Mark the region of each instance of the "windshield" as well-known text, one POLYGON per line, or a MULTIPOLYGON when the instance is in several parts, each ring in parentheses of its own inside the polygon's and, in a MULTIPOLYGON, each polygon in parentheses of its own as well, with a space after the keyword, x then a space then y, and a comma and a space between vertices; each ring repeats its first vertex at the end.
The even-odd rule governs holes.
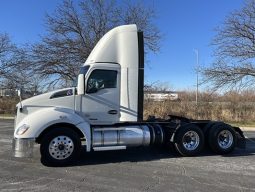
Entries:
MULTIPOLYGON (((86 75, 86 74, 90 66, 88 65, 84 65, 86 66, 82 66, 80 69, 79 74, 84 74, 85 77, 86 75)), ((77 77, 73 82, 73 87, 77 87, 78 77, 77 75, 77 77)))

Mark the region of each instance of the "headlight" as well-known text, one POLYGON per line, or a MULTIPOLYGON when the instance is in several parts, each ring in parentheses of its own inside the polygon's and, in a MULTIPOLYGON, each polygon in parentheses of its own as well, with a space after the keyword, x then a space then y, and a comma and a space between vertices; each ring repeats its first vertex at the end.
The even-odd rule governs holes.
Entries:
POLYGON ((21 135, 25 133, 29 128, 29 125, 25 124, 23 124, 23 125, 19 127, 16 131, 16 133, 17 135, 21 135))

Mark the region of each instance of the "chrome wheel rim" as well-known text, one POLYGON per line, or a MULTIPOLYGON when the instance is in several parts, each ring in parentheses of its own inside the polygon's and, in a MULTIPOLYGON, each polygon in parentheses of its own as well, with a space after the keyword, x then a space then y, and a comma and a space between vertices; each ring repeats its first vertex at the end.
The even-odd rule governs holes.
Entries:
POLYGON ((218 135, 218 145, 223 149, 227 149, 232 146, 233 142, 233 137, 232 133, 228 130, 222 130, 218 135))
POLYGON ((51 140, 51 141, 49 145, 49 154, 55 159, 62 160, 68 158, 72 153, 74 149, 74 144, 72 139, 66 136, 58 136, 51 140))
POLYGON ((197 132, 193 131, 188 131, 183 137, 183 145, 185 149, 190 151, 195 150, 198 146, 200 141, 199 134, 198 136, 197 132))

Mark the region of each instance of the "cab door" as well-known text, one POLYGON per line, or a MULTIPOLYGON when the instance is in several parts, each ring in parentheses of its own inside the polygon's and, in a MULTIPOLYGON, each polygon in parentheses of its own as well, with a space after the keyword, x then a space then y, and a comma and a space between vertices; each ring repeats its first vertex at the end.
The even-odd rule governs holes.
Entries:
POLYGON ((92 124, 113 124, 119 122, 120 114, 120 68, 118 64, 113 64, 112 63, 113 67, 106 67, 102 68, 96 67, 92 68, 86 78, 85 82, 86 86, 85 94, 82 99, 82 110, 85 117, 92 124))

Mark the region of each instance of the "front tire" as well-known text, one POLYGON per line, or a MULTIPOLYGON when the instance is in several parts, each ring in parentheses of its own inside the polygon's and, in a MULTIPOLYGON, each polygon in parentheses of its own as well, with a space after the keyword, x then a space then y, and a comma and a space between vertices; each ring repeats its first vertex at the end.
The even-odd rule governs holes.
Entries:
POLYGON ((204 135, 200 128, 193 124, 191 124, 180 128, 177 133, 176 137, 175 138, 175 147, 176 149, 181 155, 186 156, 194 156, 200 153, 202 150, 204 146, 204 135))
POLYGON ((40 149, 41 155, 41 159, 43 164, 49 166, 63 166, 68 165, 77 160, 80 154, 81 148, 81 141, 79 136, 76 132, 69 128, 65 128, 65 127, 62 128, 58 127, 60 128, 55 128, 44 135, 42 139, 40 149))
POLYGON ((221 124, 217 124, 211 127, 210 131, 209 132, 209 145, 212 150, 213 151, 218 154, 226 154, 231 152, 234 150, 236 142, 236 137, 235 132, 232 127, 226 124, 222 123, 221 124))

